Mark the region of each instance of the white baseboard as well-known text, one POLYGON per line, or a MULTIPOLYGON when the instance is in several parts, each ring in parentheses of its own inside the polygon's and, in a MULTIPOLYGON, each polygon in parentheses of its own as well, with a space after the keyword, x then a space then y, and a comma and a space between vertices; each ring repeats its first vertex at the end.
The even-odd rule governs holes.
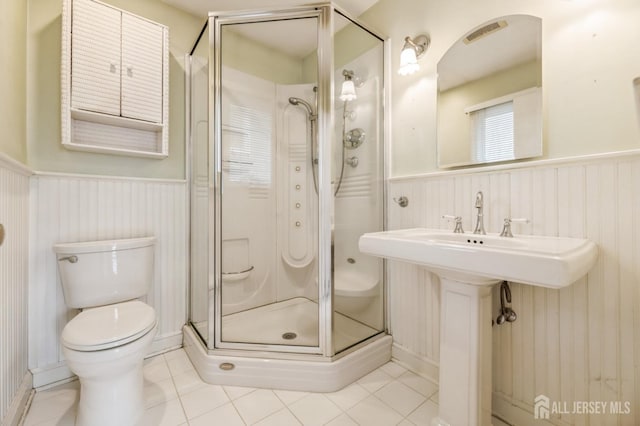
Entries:
POLYGON ((72 378, 74 375, 69 369, 64 361, 54 364, 52 364, 44 367, 32 369, 31 372, 33 376, 33 388, 38 389, 51 384, 72 378))
POLYGON ((173 349, 176 349, 182 346, 183 338, 183 334, 181 330, 177 332, 169 333, 161 336, 157 336, 152 343, 150 348, 147 353, 147 357, 153 356, 162 353, 166 352, 173 349))
POLYGON ((418 355, 407 349, 402 347, 395 343, 392 346, 392 359, 398 363, 403 365, 411 371, 423 376, 436 384, 439 382, 439 365, 428 359, 418 355))
MULTIPOLYGON (((31 372, 33 375, 33 387, 39 389, 49 386, 58 382, 67 381, 75 376, 67 366, 65 360, 59 363, 40 368, 32 369, 31 372)), ((151 356, 171 350, 182 346, 182 332, 180 331, 156 337, 152 343, 147 353, 146 357, 151 356)))
POLYGON ((4 419, 0 419, 3 426, 17 426, 20 422, 23 416, 33 389, 33 378, 31 373, 27 371, 18 390, 15 395, 5 415, 4 419))
POLYGON ((492 411, 493 415, 513 425, 524 426, 552 426, 565 425, 569 426, 569 424, 558 419, 545 420, 543 419, 535 419, 533 412, 515 404, 507 397, 500 393, 493 392, 492 397, 492 411))

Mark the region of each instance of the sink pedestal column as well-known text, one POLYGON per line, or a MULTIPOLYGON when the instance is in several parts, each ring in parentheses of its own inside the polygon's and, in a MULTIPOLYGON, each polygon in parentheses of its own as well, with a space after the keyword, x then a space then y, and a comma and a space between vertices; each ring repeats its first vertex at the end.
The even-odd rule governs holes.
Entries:
POLYGON ((494 280, 483 280, 479 283, 472 284, 441 277, 440 365, 439 370, 439 418, 433 421, 432 426, 491 426, 492 367, 491 306, 491 294, 492 286, 500 281, 494 280))

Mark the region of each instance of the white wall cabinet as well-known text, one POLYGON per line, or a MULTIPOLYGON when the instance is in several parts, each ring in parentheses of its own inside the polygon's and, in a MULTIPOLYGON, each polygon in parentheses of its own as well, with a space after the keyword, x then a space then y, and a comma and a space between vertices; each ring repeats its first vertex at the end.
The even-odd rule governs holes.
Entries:
POLYGON ((94 0, 67 0, 63 3, 62 58, 62 145, 69 149, 118 154, 162 158, 168 156, 168 29, 164 26, 94 0))
POLYGON ((163 53, 163 27, 149 23, 135 16, 123 14, 122 19, 122 77, 121 112, 123 116, 156 122, 162 122, 162 110, 163 92, 162 87, 163 53))

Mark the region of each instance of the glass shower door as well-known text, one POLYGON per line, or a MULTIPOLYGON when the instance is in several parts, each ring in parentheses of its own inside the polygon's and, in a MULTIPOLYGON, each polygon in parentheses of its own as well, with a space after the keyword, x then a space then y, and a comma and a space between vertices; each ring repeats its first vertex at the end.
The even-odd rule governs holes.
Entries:
POLYGON ((337 353, 385 330, 384 303, 384 263, 381 259, 361 254, 358 248, 359 237, 366 232, 383 231, 384 223, 384 45, 382 40, 336 11, 334 15, 334 79, 335 83, 334 102, 334 132, 335 142, 331 164, 334 195, 332 252, 334 304, 333 343, 337 353))
POLYGON ((219 94, 216 160, 219 170, 216 179, 217 195, 215 279, 217 292, 216 305, 219 316, 215 336, 216 348, 276 350, 319 353, 320 349, 319 322, 320 316, 318 239, 318 172, 320 165, 317 152, 318 92, 317 54, 318 50, 318 10, 307 12, 274 13, 267 20, 262 16, 223 17, 216 21, 216 46, 219 57, 216 67, 219 94), (280 43, 277 36, 290 38, 294 33, 297 43, 280 43), (260 37, 263 33, 275 37, 260 37))
POLYGON ((195 45, 190 62, 190 159, 191 251, 190 322, 209 348, 314 354, 331 357, 385 331, 383 261, 359 254, 358 241, 360 234, 384 229, 384 42, 328 4, 271 11, 223 13, 211 16, 203 36, 195 45), (346 97, 343 85, 350 91, 346 97))
POLYGON ((209 226, 210 218, 213 213, 211 202, 213 191, 208 132, 209 132, 209 42, 207 25, 204 29, 189 58, 189 86, 190 106, 188 127, 189 131, 190 181, 190 222, 191 226, 190 241, 190 321, 194 329, 210 348, 213 343, 210 337, 214 325, 211 307, 214 302, 214 288, 210 279, 209 226))

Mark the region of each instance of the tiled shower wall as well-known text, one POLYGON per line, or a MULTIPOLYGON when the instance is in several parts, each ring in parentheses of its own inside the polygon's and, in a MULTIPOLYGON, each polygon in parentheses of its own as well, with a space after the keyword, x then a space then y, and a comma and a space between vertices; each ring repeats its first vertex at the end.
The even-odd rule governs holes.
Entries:
POLYGON ((27 368, 27 357, 28 316, 27 312, 28 296, 28 248, 29 178, 30 172, 24 167, 0 154, 0 224, 4 225, 5 233, 4 243, 0 247, 0 406, 0 424, 7 425, 15 424, 21 414, 22 406, 31 387, 31 378, 27 368))
POLYGON ((66 307, 57 271, 57 267, 52 245, 59 242, 87 241, 150 236, 156 236, 154 280, 146 299, 155 309, 158 320, 158 329, 151 351, 157 351, 182 344, 181 329, 186 320, 187 244, 187 194, 185 181, 99 177, 83 175, 39 174, 31 178, 30 257, 29 366, 34 374, 34 386, 38 387, 69 376, 59 342, 62 329, 77 312, 66 307))
MULTIPOLYGON (((640 423, 640 241, 640 151, 562 161, 534 162, 533 166, 437 173, 419 177, 392 179, 389 189, 389 200, 405 195, 409 198, 409 206, 403 209, 390 200, 389 213, 389 229, 417 227, 453 228, 440 217, 444 214, 462 215, 465 231, 473 231, 475 192, 483 190, 485 202, 485 227, 489 233, 500 232, 504 218, 529 218, 530 224, 513 224, 514 235, 521 234, 589 238, 599 246, 599 255, 596 265, 586 276, 567 288, 554 290, 512 283, 513 307, 519 316, 516 322, 493 327, 493 412, 516 425, 534 424, 533 403, 536 395, 545 394, 551 401, 566 402, 569 413, 552 416, 550 423, 558 425, 636 425, 640 423), (573 414, 573 401, 619 401, 629 404, 630 413, 595 415, 573 414)), ((439 281, 423 268, 399 262, 389 262, 390 320, 397 354, 412 358, 437 380, 439 345, 439 281)), ((494 314, 498 313, 499 302, 494 288, 494 314)))

